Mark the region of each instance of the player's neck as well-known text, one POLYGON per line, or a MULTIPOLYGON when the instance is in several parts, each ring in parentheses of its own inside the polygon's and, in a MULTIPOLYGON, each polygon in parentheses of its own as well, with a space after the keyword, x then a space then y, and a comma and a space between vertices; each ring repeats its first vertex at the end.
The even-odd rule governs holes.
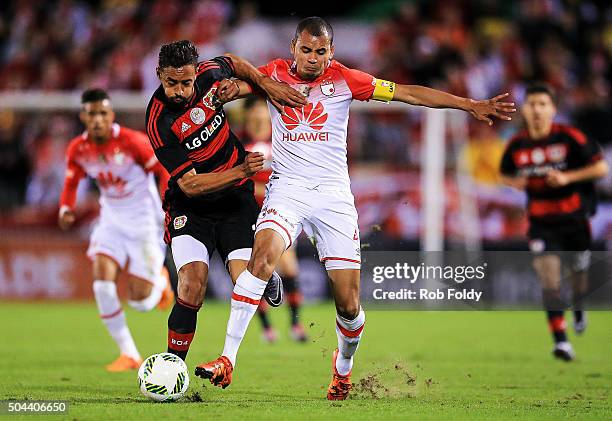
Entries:
POLYGON ((111 134, 110 132, 107 136, 99 137, 95 137, 90 135, 89 138, 91 141, 97 145, 103 145, 107 143, 111 138, 111 134))
POLYGON ((552 123, 548 125, 536 127, 537 126, 529 126, 527 127, 529 135, 530 138, 534 140, 540 140, 548 138, 551 132, 552 128, 552 123))

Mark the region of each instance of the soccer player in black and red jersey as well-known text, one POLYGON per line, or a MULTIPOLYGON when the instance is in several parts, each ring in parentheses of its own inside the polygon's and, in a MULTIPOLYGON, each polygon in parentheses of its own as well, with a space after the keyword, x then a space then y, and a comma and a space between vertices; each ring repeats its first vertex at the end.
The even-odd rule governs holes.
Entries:
POLYGON ((530 248, 534 255, 533 263, 543 289, 543 299, 555 345, 553 351, 555 357, 568 361, 575 359, 575 353, 567 337, 563 310, 565 306, 560 297, 560 286, 564 265, 569 270, 572 281, 574 308, 574 326, 577 333, 582 333, 586 326, 585 314, 582 308, 582 301, 588 289, 587 272, 590 258, 591 238, 589 218, 595 212, 596 202, 593 181, 608 174, 608 165, 602 158, 599 146, 574 127, 553 123, 556 111, 554 91, 546 85, 540 84, 528 87, 522 112, 527 128, 520 132, 509 142, 501 162, 502 182, 527 192, 530 248))
MULTIPOLYGON (((253 229, 258 213, 258 206, 253 195, 253 183, 248 178, 263 168, 263 156, 258 153, 247 153, 230 128, 223 109, 216 101, 215 92, 220 81, 231 77, 246 78, 254 84, 277 105, 300 106, 305 103, 303 96, 294 90, 265 76, 245 60, 230 54, 199 63, 197 50, 191 41, 184 40, 161 46, 157 71, 161 85, 154 94, 147 108, 146 125, 148 135, 157 157, 171 176, 164 199, 164 209, 166 213, 166 229, 165 240, 171 245, 178 276, 178 296, 168 320, 168 351, 185 359, 196 330, 197 313, 202 304, 207 283, 209 258, 216 248, 225 263, 233 282, 245 270, 253 243, 253 229)), ((267 298, 272 305, 279 305, 282 298, 280 280, 275 274, 272 282, 267 282, 267 298)))

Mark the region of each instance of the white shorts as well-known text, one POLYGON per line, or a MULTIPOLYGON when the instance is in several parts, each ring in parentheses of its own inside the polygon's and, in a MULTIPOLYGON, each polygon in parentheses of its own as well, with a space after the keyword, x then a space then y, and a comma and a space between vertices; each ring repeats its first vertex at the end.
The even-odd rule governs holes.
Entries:
POLYGON ((303 229, 317 248, 320 260, 325 263, 326 270, 341 269, 361 269, 361 254, 357 212, 355 208, 353 195, 350 191, 342 190, 329 190, 318 188, 313 189, 300 186, 274 183, 270 183, 267 189, 266 198, 256 224, 256 233, 264 229, 272 229, 284 239, 286 248, 290 247, 295 241, 303 229))
POLYGON ((152 283, 157 286, 165 287, 167 280, 162 274, 163 265, 165 258, 166 247, 163 241, 163 229, 147 231, 140 236, 128 235, 111 225, 102 222, 97 224, 91 235, 87 255, 92 261, 98 254, 107 256, 116 262, 118 266, 129 274, 152 283))

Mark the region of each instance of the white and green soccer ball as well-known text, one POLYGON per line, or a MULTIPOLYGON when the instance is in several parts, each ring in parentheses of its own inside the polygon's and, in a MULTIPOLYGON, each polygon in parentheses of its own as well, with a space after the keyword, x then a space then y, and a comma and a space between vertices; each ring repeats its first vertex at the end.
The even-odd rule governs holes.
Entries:
POLYGON ((189 381, 188 369, 184 361, 176 355, 169 353, 161 353, 152 355, 144 360, 138 371, 138 378, 141 392, 147 397, 156 401, 175 401, 180 399, 188 389, 189 381))

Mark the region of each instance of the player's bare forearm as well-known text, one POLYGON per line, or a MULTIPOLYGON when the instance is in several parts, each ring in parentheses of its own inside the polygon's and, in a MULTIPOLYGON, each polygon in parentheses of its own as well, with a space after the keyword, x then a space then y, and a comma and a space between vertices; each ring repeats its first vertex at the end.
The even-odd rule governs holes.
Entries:
POLYGON ((467 111, 469 104, 469 99, 456 96, 439 90, 417 85, 396 85, 396 89, 393 100, 398 101, 417 106, 423 106, 431 108, 447 108, 458 109, 467 111))
POLYGON ((255 85, 260 86, 263 80, 267 77, 248 61, 240 57, 230 53, 226 53, 225 56, 229 58, 233 62, 235 76, 240 79, 250 81, 255 85))
POLYGON ((491 125, 493 122, 490 117, 494 117, 504 120, 511 120, 511 117, 504 113, 512 113, 516 111, 513 102, 501 102, 501 100, 509 96, 508 92, 487 100, 474 100, 453 95, 439 90, 417 85, 396 85, 393 100, 419 106, 423 106, 431 108, 443 108, 463 110, 470 113, 474 117, 479 120, 484 121, 491 125))
POLYGON ((243 163, 228 170, 216 173, 209 173, 197 174, 193 169, 185 174, 178 180, 178 184, 182 191, 189 197, 194 197, 219 191, 231 186, 245 178, 252 176, 263 169, 264 155, 260 153, 249 153, 246 157, 243 163))
POLYGON ((307 102, 306 97, 285 83, 278 82, 265 75, 247 61, 230 53, 226 53, 225 56, 231 59, 233 63, 236 77, 251 83, 256 89, 260 89, 268 98, 275 107, 280 110, 285 105, 292 107, 300 107, 306 105, 307 102))
POLYGON ((501 175, 500 178, 501 183, 519 190, 525 190, 527 184, 527 180, 526 177, 512 177, 504 175, 501 175))
POLYGON ((568 178, 568 183, 575 183, 585 181, 598 179, 606 176, 609 171, 609 167, 606 161, 602 160, 598 161, 585 167, 576 170, 566 171, 564 173, 568 178))
POLYGON ((244 178, 244 173, 239 167, 235 167, 228 170, 217 173, 210 173, 196 174, 194 169, 182 176, 178 181, 179 186, 186 196, 193 197, 213 193, 222 190, 235 184, 244 178))

